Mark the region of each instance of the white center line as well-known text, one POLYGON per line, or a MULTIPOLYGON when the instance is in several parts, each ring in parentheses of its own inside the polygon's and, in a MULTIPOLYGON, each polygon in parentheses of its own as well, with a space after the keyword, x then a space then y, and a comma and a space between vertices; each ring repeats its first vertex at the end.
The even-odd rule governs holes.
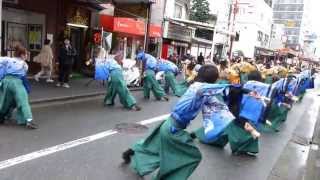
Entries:
MULTIPOLYGON (((118 132, 114 130, 109 130, 89 136, 75 140, 71 141, 61 144, 47 148, 27 154, 16 157, 11 159, 5 160, 0 162, 0 170, 2 170, 22 163, 40 158, 46 156, 59 152, 72 148, 85 144, 101 139, 117 134, 118 134, 118 132)), ((149 119, 138 122, 138 124, 145 125, 146 125, 161 121, 167 118, 171 114, 167 114, 159 116, 149 119)))

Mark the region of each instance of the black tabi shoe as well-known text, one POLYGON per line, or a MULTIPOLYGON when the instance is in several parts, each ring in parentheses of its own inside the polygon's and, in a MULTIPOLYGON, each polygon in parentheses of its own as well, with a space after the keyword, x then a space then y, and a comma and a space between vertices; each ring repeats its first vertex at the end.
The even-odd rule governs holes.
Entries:
POLYGON ((190 136, 192 139, 196 139, 197 137, 195 133, 193 131, 191 134, 190 132, 190 136))
POLYGON ((165 101, 169 101, 169 97, 165 96, 163 97, 162 97, 165 101))
POLYGON ((26 127, 28 129, 38 129, 39 128, 38 125, 35 124, 31 122, 27 122, 26 127))
POLYGON ((5 123, 6 118, 4 117, 2 118, 0 118, 0 125, 5 123))
POLYGON ((131 109, 131 110, 136 111, 141 111, 142 108, 136 105, 134 105, 131 109))
POLYGON ((128 151, 123 152, 122 157, 123 161, 124 159, 124 164, 129 164, 131 161, 131 156, 135 155, 134 154, 134 151, 131 149, 126 150, 128 151))

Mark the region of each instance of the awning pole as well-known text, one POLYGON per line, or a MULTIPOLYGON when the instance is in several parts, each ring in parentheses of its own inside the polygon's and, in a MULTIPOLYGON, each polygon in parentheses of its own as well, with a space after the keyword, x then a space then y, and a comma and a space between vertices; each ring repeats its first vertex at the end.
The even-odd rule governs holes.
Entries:
POLYGON ((219 11, 217 11, 217 15, 216 20, 217 18, 216 22, 213 32, 213 36, 211 50, 211 55, 210 59, 211 57, 210 61, 213 61, 214 53, 215 49, 216 35, 217 27, 217 23, 219 19, 218 16, 219 18, 219 11))
POLYGON ((211 58, 210 56, 211 60, 213 60, 215 50, 215 46, 216 32, 216 28, 217 30, 216 26, 213 31, 213 37, 211 51, 211 58))
POLYGON ((147 9, 147 17, 145 25, 146 24, 145 30, 146 29, 144 40, 144 52, 148 52, 149 49, 148 48, 150 41, 149 37, 151 36, 149 36, 150 30, 150 26, 151 10, 151 3, 148 3, 147 6, 148 6, 147 9))

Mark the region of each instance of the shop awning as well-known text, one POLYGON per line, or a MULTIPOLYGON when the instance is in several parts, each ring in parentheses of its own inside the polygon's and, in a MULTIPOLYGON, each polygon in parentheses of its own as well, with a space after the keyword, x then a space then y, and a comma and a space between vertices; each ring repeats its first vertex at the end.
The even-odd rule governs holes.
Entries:
MULTIPOLYGON (((211 30, 213 31, 215 27, 215 25, 207 23, 205 23, 194 21, 181 19, 175 18, 168 18, 165 20, 167 20, 174 23, 174 22, 183 23, 191 27, 196 28, 206 29, 211 30)), ((219 29, 217 29, 216 32, 217 33, 230 36, 236 36, 236 33, 234 32, 230 32, 225 30, 219 29)))
POLYGON ((270 49, 259 47, 255 47, 255 55, 258 56, 256 55, 260 56, 258 55, 265 56, 273 56, 275 55, 275 51, 270 49))
POLYGON ((192 39, 192 43, 198 44, 202 44, 208 46, 212 46, 212 41, 208 40, 207 40, 200 38, 193 37, 192 39))
POLYGON ((214 25, 212 24, 205 23, 194 21, 182 19, 174 18, 167 18, 168 21, 173 22, 183 23, 189 26, 196 28, 202 28, 210 30, 214 30, 214 25))
POLYGON ((286 55, 290 54, 297 57, 299 54, 300 53, 289 48, 281 48, 283 49, 278 49, 276 50, 279 55, 286 55))
POLYGON ((84 1, 97 4, 109 3, 122 4, 136 4, 147 3, 145 4, 150 3, 155 3, 156 0, 82 0, 80 1, 84 1))
MULTIPOLYGON (((145 22, 142 20, 131 18, 120 17, 116 17, 105 15, 100 15, 100 26, 104 28, 106 30, 111 32, 115 32, 129 34, 139 36, 144 36, 146 31, 145 28, 145 22)), ((150 26, 149 36, 151 37, 158 38, 162 37, 162 29, 160 25, 156 25, 152 24, 150 26)))

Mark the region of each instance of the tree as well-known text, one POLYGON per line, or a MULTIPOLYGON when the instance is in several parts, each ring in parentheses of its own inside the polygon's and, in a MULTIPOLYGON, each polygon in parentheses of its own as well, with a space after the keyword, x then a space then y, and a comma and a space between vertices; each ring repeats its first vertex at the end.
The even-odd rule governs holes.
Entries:
POLYGON ((192 4, 190 15, 190 19, 195 21, 202 22, 208 22, 209 18, 210 20, 210 15, 209 2, 206 0, 192 0, 192 4))

